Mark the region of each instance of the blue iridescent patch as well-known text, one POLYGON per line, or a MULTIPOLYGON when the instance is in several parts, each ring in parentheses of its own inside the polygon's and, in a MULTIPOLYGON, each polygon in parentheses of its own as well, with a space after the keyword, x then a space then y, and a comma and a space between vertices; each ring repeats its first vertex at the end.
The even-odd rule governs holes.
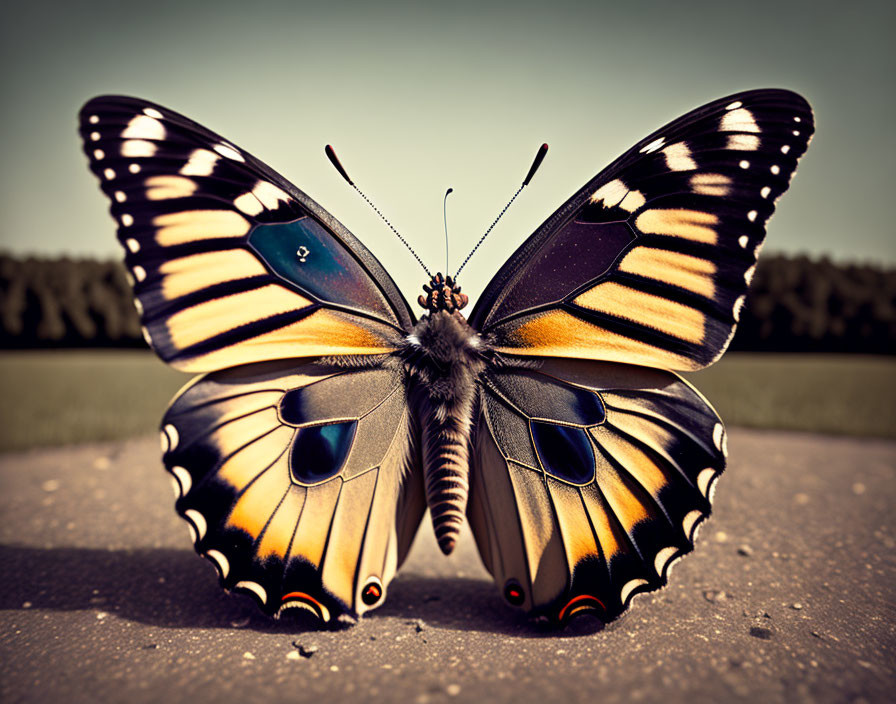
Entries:
POLYGON ((315 484, 337 475, 341 470, 352 444, 357 424, 357 420, 303 428, 299 429, 297 438, 292 448, 290 458, 290 470, 293 481, 304 484, 315 484))
POLYGON ((593 481, 595 474, 595 456, 589 439, 584 429, 537 421, 530 421, 532 435, 538 456, 546 472, 557 479, 580 485, 593 481))
POLYGON ((358 262, 337 239, 315 220, 307 216, 293 222, 255 226, 247 242, 273 272, 303 292, 319 300, 379 313, 388 320, 394 317, 381 293, 358 262))

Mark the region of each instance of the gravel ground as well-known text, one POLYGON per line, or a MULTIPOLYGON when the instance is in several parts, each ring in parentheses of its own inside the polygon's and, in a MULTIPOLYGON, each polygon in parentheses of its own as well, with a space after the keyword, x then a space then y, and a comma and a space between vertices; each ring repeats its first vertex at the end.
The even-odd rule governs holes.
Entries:
POLYGON ((209 564, 192 553, 185 524, 174 515, 168 479, 161 470, 155 438, 0 455, 0 699, 4 702, 214 702, 393 701, 414 704, 466 701, 513 702, 651 702, 786 701, 859 702, 892 701, 896 653, 896 442, 733 430, 730 435, 730 468, 718 485, 715 516, 701 532, 697 552, 677 565, 668 589, 639 598, 632 613, 601 631, 592 620, 578 619, 562 632, 545 631, 505 607, 480 564, 468 532, 449 559, 440 555, 427 522, 385 605, 350 629, 322 631, 300 614, 274 623, 259 614, 247 598, 224 595, 209 564))

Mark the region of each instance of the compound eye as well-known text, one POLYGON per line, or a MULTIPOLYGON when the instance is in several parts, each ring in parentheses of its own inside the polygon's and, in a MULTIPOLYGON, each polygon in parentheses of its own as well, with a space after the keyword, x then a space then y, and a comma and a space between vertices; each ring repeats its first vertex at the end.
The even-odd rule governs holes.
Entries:
POLYGON ((525 594, 522 588, 516 580, 511 579, 506 584, 504 590, 504 597, 507 602, 513 606, 521 606, 525 600, 525 594))
POLYGON ((368 606, 373 606, 381 601, 383 594, 383 587, 381 581, 375 577, 370 577, 361 594, 361 598, 364 604, 368 606))

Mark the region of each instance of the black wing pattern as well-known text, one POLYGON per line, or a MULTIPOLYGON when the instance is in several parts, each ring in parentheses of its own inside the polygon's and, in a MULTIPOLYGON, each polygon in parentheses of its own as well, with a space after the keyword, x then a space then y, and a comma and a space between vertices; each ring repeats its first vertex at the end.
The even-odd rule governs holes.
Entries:
POLYGON ((91 168, 109 199, 127 264, 148 342, 165 361, 184 371, 210 371, 253 362, 314 355, 377 354, 392 351, 413 323, 413 315, 389 275, 364 246, 319 205, 271 169, 230 142, 176 112, 144 100, 105 95, 89 101, 80 112, 80 131, 91 168))
POLYGON ((786 189, 815 129, 811 109, 802 97, 785 90, 758 90, 733 95, 703 106, 674 121, 642 140, 576 193, 519 248, 489 284, 470 316, 472 326, 491 336, 494 345, 503 353, 595 359, 677 370, 695 370, 713 363, 724 351, 733 333, 776 200, 786 189))
POLYGON ((425 508, 419 459, 400 374, 386 367, 346 370, 298 360, 248 365, 203 376, 183 389, 167 411, 162 426, 164 462, 174 481, 178 512, 189 524, 196 551, 215 564, 224 587, 251 595, 267 614, 278 614, 285 608, 303 608, 326 622, 345 614, 355 617, 384 602, 386 587, 409 549, 425 508))
POLYGON ((672 561, 692 549, 696 528, 709 513, 714 482, 725 467, 726 439, 720 419, 701 395, 673 373, 622 364, 548 358, 538 370, 492 370, 484 373, 472 466, 468 515, 482 560, 510 604, 561 622, 586 609, 608 622, 619 615, 637 594, 665 585, 672 561))

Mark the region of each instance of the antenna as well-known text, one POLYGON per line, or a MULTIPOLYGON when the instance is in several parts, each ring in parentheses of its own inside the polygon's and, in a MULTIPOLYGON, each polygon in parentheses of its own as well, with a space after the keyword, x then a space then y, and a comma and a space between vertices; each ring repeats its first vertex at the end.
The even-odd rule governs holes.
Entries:
POLYGON ((361 190, 355 184, 348 175, 334 151, 331 145, 326 145, 325 150, 326 155, 336 169, 353 189, 358 193, 386 224, 411 253, 425 271, 428 276, 432 277, 432 275, 421 259, 410 245, 400 234, 390 222, 361 190))
POLYGON ((539 149, 527 174, 521 185, 507 204, 503 208, 489 228, 482 236, 464 260, 455 274, 454 278, 456 281, 462 270, 467 263, 517 197, 526 185, 527 186, 540 166, 549 148, 547 143, 543 143, 539 149))
POLYGON ((447 196, 453 192, 453 188, 448 187, 443 200, 443 220, 445 233, 446 251, 446 268, 445 266, 446 276, 449 269, 449 241, 447 227, 447 196))

